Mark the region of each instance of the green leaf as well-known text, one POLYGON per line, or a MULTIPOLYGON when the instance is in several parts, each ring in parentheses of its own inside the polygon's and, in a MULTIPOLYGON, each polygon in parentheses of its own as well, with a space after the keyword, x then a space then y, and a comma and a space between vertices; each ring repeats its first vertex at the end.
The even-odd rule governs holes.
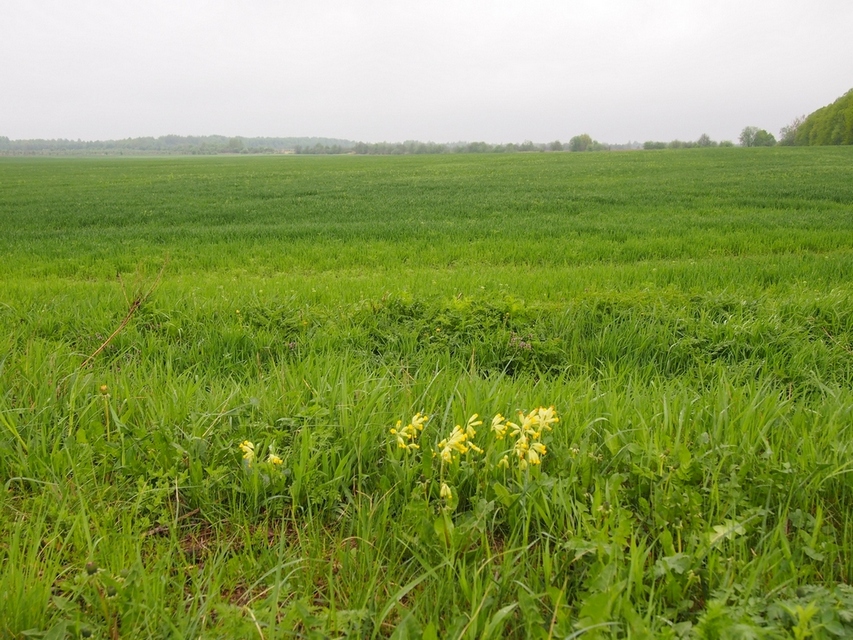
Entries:
POLYGON ((495 482, 492 487, 498 500, 505 506, 508 507, 513 506, 514 498, 504 485, 500 484, 502 483, 495 482))
POLYGON ((803 547, 803 552, 810 558, 818 562, 823 562, 825 558, 825 554, 821 553, 817 551, 811 547, 807 545, 803 547))
POLYGON ((62 621, 53 626, 48 632, 44 635, 43 640, 63 640, 66 636, 68 631, 67 629, 68 625, 68 621, 62 621))
POLYGON ((655 564, 655 573, 658 577, 667 574, 665 573, 672 572, 681 575, 691 568, 692 564, 692 558, 689 554, 681 553, 660 558, 655 564))
POLYGON ((424 627, 422 635, 422 640, 438 640, 438 635, 435 624, 435 623, 431 621, 424 627))
POLYGON ((449 546, 451 542, 454 528, 453 522, 447 514, 444 513, 433 521, 433 527, 435 532, 444 543, 449 546))
POLYGON ((743 524, 730 519, 726 519, 723 524, 715 525, 712 532, 708 534, 709 536, 709 543, 711 547, 723 539, 732 539, 738 536, 745 534, 745 529, 743 524))
POLYGON ((503 607, 493 614, 486 626, 481 637, 488 638, 499 637, 497 633, 505 618, 511 614, 519 604, 517 602, 503 607))

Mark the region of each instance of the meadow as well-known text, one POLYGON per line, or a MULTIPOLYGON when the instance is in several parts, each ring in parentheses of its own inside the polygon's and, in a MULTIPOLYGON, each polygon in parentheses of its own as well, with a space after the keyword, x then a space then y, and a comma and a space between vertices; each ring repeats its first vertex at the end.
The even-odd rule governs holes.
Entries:
POLYGON ((0 158, 0 635, 9 638, 740 638, 832 638, 853 636, 853 148, 720 148, 632 152, 382 157, 0 158))

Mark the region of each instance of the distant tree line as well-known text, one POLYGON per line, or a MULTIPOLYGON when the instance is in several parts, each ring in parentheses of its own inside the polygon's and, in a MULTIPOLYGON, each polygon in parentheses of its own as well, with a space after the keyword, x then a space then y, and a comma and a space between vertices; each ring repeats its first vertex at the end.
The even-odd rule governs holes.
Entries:
POLYGON ((395 143, 384 142, 374 143, 358 142, 350 149, 343 150, 334 146, 322 145, 316 145, 308 147, 297 148, 296 153, 316 154, 353 153, 359 155, 414 155, 466 153, 542 152, 553 148, 555 144, 560 146, 559 151, 563 146, 558 142, 547 145, 526 141, 520 144, 490 144, 482 141, 449 143, 422 142, 413 140, 395 143))
POLYGON ((196 155, 280 153, 294 152, 297 147, 317 145, 336 146, 349 151, 355 143, 347 140, 311 137, 290 137, 286 138, 266 137, 243 138, 214 135, 206 136, 189 136, 167 135, 166 136, 129 138, 119 140, 91 141, 60 139, 49 139, 12 140, 0 135, 0 154, 5 155, 196 155))
POLYGON ((333 145, 316 144, 311 146, 297 147, 296 154, 327 154, 350 153, 358 155, 408 155, 478 153, 550 152, 557 151, 603 151, 641 148, 638 142, 619 145, 606 144, 593 140, 587 133, 572 138, 565 144, 558 140, 547 143, 535 143, 529 140, 520 143, 492 144, 481 141, 448 143, 423 142, 412 140, 395 143, 384 142, 376 143, 357 142, 350 149, 333 145))
MULTIPOLYGON (((416 141, 367 143, 340 139, 309 137, 271 137, 181 136, 175 135, 129 138, 119 140, 91 141, 60 139, 11 140, 0 135, 0 155, 191 155, 288 153, 309 154, 403 155, 418 154, 610 151, 628 149, 678 149, 698 147, 732 147, 733 143, 727 140, 716 142, 704 133, 695 141, 673 140, 669 142, 647 141, 642 144, 631 142, 621 145, 601 143, 585 133, 573 137, 566 143, 556 140, 549 143, 535 143, 529 140, 522 143, 491 144, 484 142, 437 143, 416 141)), ((772 134, 755 126, 746 126, 738 137, 742 147, 785 145, 840 145, 853 144, 853 89, 831 104, 808 115, 794 119, 791 124, 782 128, 778 142, 772 134)))
POLYGON ((648 141, 644 142, 642 148, 647 150, 664 149, 704 148, 715 147, 730 147, 734 146, 733 142, 728 140, 719 141, 719 142, 712 140, 707 134, 703 133, 696 141, 684 141, 676 139, 669 142, 653 141, 648 141))

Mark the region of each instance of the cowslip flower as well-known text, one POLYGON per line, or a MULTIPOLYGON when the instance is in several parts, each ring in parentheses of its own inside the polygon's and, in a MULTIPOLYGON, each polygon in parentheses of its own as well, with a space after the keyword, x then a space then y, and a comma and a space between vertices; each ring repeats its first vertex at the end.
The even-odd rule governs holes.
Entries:
POLYGON ((429 420, 429 416, 419 412, 414 415, 409 426, 410 426, 419 431, 422 431, 425 423, 429 420))
POLYGON ((543 433, 553 430, 551 425, 559 421, 553 406, 548 408, 540 407, 527 413, 519 411, 518 416, 518 424, 506 421, 506 425, 510 430, 510 436, 516 440, 513 447, 513 453, 518 460, 519 469, 524 470, 530 465, 539 465, 543 456, 547 454, 547 448, 541 440, 543 433))
POLYGON ((401 420, 398 420, 395 427, 390 430, 390 433, 396 437, 397 444, 398 448, 409 451, 420 448, 416 441, 424 427, 425 423, 430 417, 419 412, 414 415, 410 423, 403 427, 401 420))
POLYGON ((267 459, 267 463, 276 466, 283 464, 282 458, 275 453, 275 449, 273 444, 269 444, 269 451, 267 459))
POLYGON ((551 431, 552 429, 550 425, 559 422, 559 419, 556 415, 555 408, 552 406, 548 408, 540 407, 535 411, 534 419, 538 422, 540 432, 551 431))
POLYGON ((482 425, 482 420, 478 420, 478 414, 474 413, 468 420, 466 426, 466 435, 469 439, 473 439, 476 435, 476 431, 474 427, 482 425))
POLYGON ((527 436, 522 434, 515 442, 513 448, 514 454, 520 459, 524 459, 530 447, 529 444, 529 440, 527 436))
POLYGON ((536 417, 536 411, 534 410, 526 415, 520 411, 518 413, 519 424, 513 423, 508 423, 511 429, 511 437, 517 437, 523 436, 539 438, 539 434, 536 429, 537 424, 536 417))
POLYGON ((535 449, 531 447, 526 453, 527 462, 534 465, 538 465, 542 462, 538 453, 535 449))
POLYGON ((440 489, 440 497, 443 499, 448 501, 452 499, 452 491, 450 487, 446 483, 442 482, 440 489))
POLYGON ((439 443, 440 455, 444 463, 451 463, 453 459, 453 452, 463 453, 467 453, 469 449, 467 442, 468 437, 458 424, 453 430, 448 438, 444 439, 439 443))
POLYGON ((502 440, 505 438, 508 428, 508 424, 503 416, 499 413, 492 418, 491 428, 497 440, 502 440))
POLYGON ((243 452, 243 459, 247 466, 251 466, 252 463, 255 457, 255 445, 251 441, 245 440, 238 446, 243 452))

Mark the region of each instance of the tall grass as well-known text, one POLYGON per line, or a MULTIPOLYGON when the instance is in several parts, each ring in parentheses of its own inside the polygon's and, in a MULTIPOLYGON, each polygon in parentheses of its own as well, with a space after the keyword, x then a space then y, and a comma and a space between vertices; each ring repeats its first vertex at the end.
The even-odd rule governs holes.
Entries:
POLYGON ((511 157, 0 160, 0 479, 0 637, 45 637, 844 637, 853 629, 851 432, 853 424, 852 156, 844 149, 713 150, 654 153, 521 155, 511 157), (540 464, 521 469, 511 447, 488 428, 492 417, 554 405, 558 416, 540 464), (485 420, 472 440, 482 449, 441 461, 439 443, 476 412, 485 420), (168 255, 164 279, 90 366, 80 367, 122 321, 134 299, 151 286, 168 255), (421 411, 430 416, 412 452, 399 449, 391 429, 421 411), (238 446, 246 440, 255 446, 251 461, 238 446))

